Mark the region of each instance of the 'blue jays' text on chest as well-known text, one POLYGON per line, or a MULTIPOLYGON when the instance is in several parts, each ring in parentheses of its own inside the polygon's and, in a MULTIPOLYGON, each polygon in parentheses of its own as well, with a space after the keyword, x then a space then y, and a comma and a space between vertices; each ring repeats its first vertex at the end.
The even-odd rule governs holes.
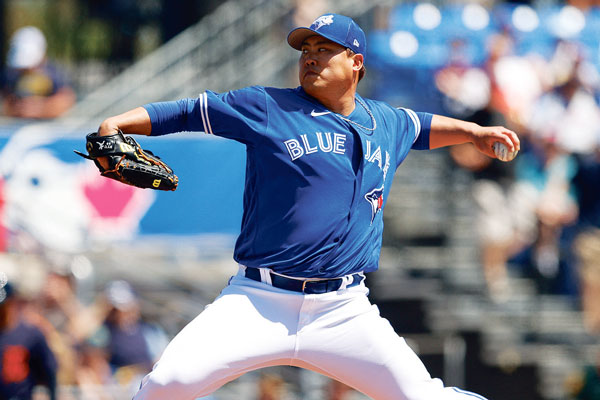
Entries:
POLYGON ((299 139, 291 139, 284 141, 284 143, 292 161, 293 161, 305 155, 320 152, 337 154, 342 155, 346 152, 345 144, 347 139, 345 134, 326 132, 316 132, 311 134, 301 134, 299 139))
POLYGON ((367 140, 366 143, 365 153, 364 155, 366 161, 376 164, 383 172, 384 179, 386 178, 390 165, 390 155, 388 151, 382 151, 380 146, 375 147, 371 141, 367 140))
MULTIPOLYGON (((344 155, 346 151, 346 135, 341 133, 321 132, 316 132, 312 134, 301 134, 299 139, 291 139, 284 141, 284 143, 291 159, 293 161, 303 156, 318 152, 339 154, 344 155)), ((390 164, 390 155, 388 151, 382 151, 381 147, 373 144, 372 142, 367 140, 364 155, 366 161, 376 164, 383 172, 385 180, 390 164)))

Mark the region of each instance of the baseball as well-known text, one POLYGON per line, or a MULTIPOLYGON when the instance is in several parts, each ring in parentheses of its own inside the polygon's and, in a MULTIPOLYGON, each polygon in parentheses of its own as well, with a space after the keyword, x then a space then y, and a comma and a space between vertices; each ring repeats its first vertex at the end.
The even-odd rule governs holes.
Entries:
POLYGON ((500 142, 495 142, 493 145, 493 149, 496 156, 499 160, 506 162, 512 161, 516 156, 518 152, 519 151, 510 152, 505 144, 504 144, 500 142))

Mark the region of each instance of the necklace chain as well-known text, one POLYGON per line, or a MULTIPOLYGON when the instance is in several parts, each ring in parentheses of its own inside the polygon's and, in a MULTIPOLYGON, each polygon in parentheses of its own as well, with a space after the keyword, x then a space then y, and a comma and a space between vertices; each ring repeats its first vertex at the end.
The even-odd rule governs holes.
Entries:
POLYGON ((359 127, 368 131, 374 131, 376 128, 376 121, 372 113, 366 105, 357 97, 356 99, 359 104, 364 108, 370 117, 372 122, 373 127, 371 128, 366 127, 354 121, 339 114, 335 113, 334 114, 343 120, 344 120, 359 127))

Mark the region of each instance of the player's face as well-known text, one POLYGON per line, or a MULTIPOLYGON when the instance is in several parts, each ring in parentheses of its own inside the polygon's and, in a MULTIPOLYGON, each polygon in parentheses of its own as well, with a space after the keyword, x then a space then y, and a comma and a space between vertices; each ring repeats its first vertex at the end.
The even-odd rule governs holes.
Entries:
POLYGON ((353 70, 354 60, 344 47, 320 36, 313 36, 308 38, 303 42, 299 62, 299 80, 301 85, 309 94, 314 95, 320 89, 330 89, 336 86, 347 86, 351 85, 353 78, 353 70))

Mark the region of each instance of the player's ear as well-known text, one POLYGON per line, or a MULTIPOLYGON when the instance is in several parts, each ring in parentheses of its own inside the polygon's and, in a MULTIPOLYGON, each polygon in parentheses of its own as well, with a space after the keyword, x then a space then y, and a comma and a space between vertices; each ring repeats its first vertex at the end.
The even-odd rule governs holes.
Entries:
POLYGON ((359 71, 363 68, 364 62, 364 58, 362 54, 358 54, 354 53, 352 54, 353 62, 353 70, 358 71, 359 71))

